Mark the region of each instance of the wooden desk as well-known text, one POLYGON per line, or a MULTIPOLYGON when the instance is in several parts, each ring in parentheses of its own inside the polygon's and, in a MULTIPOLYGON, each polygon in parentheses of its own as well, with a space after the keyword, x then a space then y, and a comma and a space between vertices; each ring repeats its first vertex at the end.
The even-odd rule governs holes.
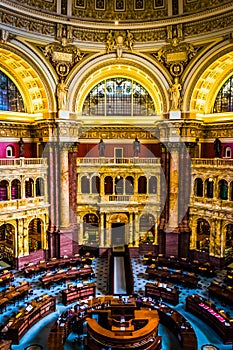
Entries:
POLYGON ((163 283, 157 282, 159 281, 152 283, 146 283, 145 288, 145 296, 147 297, 151 297, 157 300, 161 299, 165 302, 167 302, 173 305, 177 305, 179 302, 179 296, 180 292, 172 287, 172 285, 170 285, 163 283))
POLYGON ((197 338, 195 333, 191 325, 179 312, 165 304, 155 301, 147 301, 142 303, 147 307, 155 308, 158 312, 161 323, 167 327, 175 335, 182 347, 182 350, 198 350, 197 338))
POLYGON ((14 274, 10 271, 5 270, 5 271, 0 274, 0 284, 9 283, 14 280, 14 274))
POLYGON ((95 297, 96 290, 96 286, 94 283, 91 283, 87 284, 82 285, 84 286, 77 287, 73 287, 73 286, 67 289, 61 291, 62 297, 62 303, 65 305, 72 303, 81 299, 86 299, 91 296, 94 297, 95 297))
POLYGON ((11 347, 12 341, 8 340, 0 340, 0 350, 8 350, 12 349, 11 347))
POLYGON ((233 319, 230 319, 225 315, 217 310, 212 303, 206 300, 195 294, 186 298, 186 310, 199 317, 202 321, 207 323, 215 332, 219 334, 225 344, 233 343, 233 319))
POLYGON ((58 282, 71 279, 74 278, 78 278, 83 279, 91 277, 94 273, 92 267, 85 267, 87 268, 83 268, 71 269, 67 271, 62 270, 58 272, 54 273, 51 273, 47 274, 41 278, 41 281, 44 286, 46 286, 56 282, 58 282))
POLYGON ((56 310, 56 298, 54 297, 44 295, 42 299, 36 302, 34 301, 30 303, 32 310, 30 311, 26 311, 27 308, 23 308, 19 310, 18 314, 14 317, 12 317, 1 331, 1 333, 4 333, 7 340, 11 340, 13 344, 18 344, 23 335, 37 322, 42 318, 52 312, 56 310))
POLYGON ((215 276, 215 267, 208 262, 202 263, 199 261, 194 259, 171 257, 165 257, 157 256, 157 261, 153 260, 153 262, 157 267, 160 266, 164 266, 177 269, 181 269, 186 271, 190 271, 204 276, 211 277, 215 276))
POLYGON ((163 281, 170 281, 173 283, 178 283, 195 289, 198 283, 199 279, 195 274, 190 272, 188 273, 182 273, 179 269, 179 272, 172 272, 167 269, 159 269, 155 268, 147 267, 146 272, 149 275, 149 279, 159 278, 163 281))
MULTIPOLYGON (((92 317, 87 317, 87 343, 88 349, 96 350, 100 350, 107 347, 110 348, 117 348, 121 345, 124 349, 127 348, 137 348, 151 350, 157 350, 161 349, 161 337, 158 336, 158 326, 159 320, 157 311, 153 310, 144 309, 142 310, 135 310, 134 320, 135 330, 131 330, 131 331, 119 328, 115 331, 110 330, 97 323, 96 319, 90 318, 92 317)), ((98 314, 98 309, 94 312, 98 314)))
POLYGON ((212 282, 210 286, 208 287, 209 295, 212 296, 216 297, 220 299, 226 303, 230 305, 233 305, 233 287, 231 286, 224 286, 221 284, 217 282, 212 282))
POLYGON ((29 282, 23 282, 17 287, 10 287, 4 294, 4 298, 5 296, 8 300, 9 301, 14 301, 14 302, 20 298, 26 295, 31 288, 29 282))

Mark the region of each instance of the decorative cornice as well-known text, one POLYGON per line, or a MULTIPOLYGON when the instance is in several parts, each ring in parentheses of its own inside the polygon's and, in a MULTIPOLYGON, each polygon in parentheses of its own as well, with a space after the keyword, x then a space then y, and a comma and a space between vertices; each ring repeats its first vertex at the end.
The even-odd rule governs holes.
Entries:
MULTIPOLYGON (((197 8, 195 14, 193 10, 193 2, 190 14, 186 12, 185 15, 177 16, 173 18, 166 18, 167 11, 162 10, 151 10, 145 11, 147 18, 143 17, 143 10, 140 19, 130 18, 128 11, 122 12, 122 18, 119 22, 118 27, 125 29, 130 29, 137 28, 139 23, 144 28, 157 28, 166 25, 170 25, 180 23, 185 23, 192 22, 210 17, 211 18, 220 15, 224 13, 228 15, 233 8, 232 2, 228 0, 226 4, 222 5, 222 1, 218 0, 218 2, 215 1, 215 7, 210 8, 209 3, 201 2, 204 4, 203 8, 197 8), (124 13, 126 13, 128 18, 123 18, 124 13), (159 17, 154 20, 156 12, 159 17)), ((37 9, 7 0, 1 0, 1 6, 15 14, 18 13, 24 16, 33 17, 41 20, 42 16, 51 22, 58 23, 69 24, 85 28, 92 28, 96 31, 96 28, 114 29, 115 25, 114 21, 116 17, 112 18, 110 13, 108 13, 108 17, 103 23, 103 18, 97 19, 90 19, 86 16, 87 20, 83 20, 83 11, 81 10, 79 18, 74 12, 72 16, 64 16, 64 15, 45 12, 42 13, 40 8, 37 9)), ((93 15, 92 11, 89 7, 87 11, 93 15)), ((112 11, 112 15, 116 15, 116 11, 112 11)), ((35 0, 31 3, 35 4, 35 0)))
MULTIPOLYGON (((7 26, 12 27, 12 31, 16 29, 26 35, 25 32, 29 33, 37 33, 49 36, 53 38, 56 36, 56 27, 58 22, 64 25, 72 25, 77 38, 85 34, 81 34, 84 29, 87 33, 87 38, 82 38, 82 40, 92 42, 101 41, 98 32, 103 31, 116 30, 116 24, 102 21, 86 21, 58 14, 50 14, 14 3, 8 0, 1 1, 2 10, 0 11, 1 23, 7 26)), ((184 28, 184 36, 190 38, 190 35, 195 35, 214 31, 218 32, 219 28, 224 29, 229 28, 231 31, 233 18, 232 14, 233 10, 233 5, 230 3, 217 7, 203 11, 201 11, 196 14, 187 14, 184 16, 180 16, 173 18, 167 18, 161 19, 161 15, 158 20, 150 21, 143 19, 140 21, 134 21, 127 23, 120 22, 117 27, 117 30, 130 30, 135 35, 140 32, 142 34, 135 36, 135 41, 140 42, 148 41, 163 40, 163 35, 156 32, 162 28, 171 25, 183 24, 184 28), (141 29, 138 29, 139 22, 141 29)))

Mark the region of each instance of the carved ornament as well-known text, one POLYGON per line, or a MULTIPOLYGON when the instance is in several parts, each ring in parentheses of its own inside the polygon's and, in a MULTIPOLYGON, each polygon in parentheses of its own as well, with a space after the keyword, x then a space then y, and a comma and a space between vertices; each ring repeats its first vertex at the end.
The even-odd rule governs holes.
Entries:
POLYGON ((183 71, 186 64, 196 55, 197 51, 191 43, 182 42, 183 36, 182 27, 178 24, 175 30, 170 26, 167 27, 167 38, 168 44, 164 46, 156 53, 154 55, 155 58, 164 65, 170 70, 171 75, 176 77, 181 75, 183 71))
POLYGON ((66 77, 68 75, 71 68, 84 57, 84 53, 81 53, 80 49, 76 46, 71 44, 67 44, 67 40, 66 36, 61 38, 61 43, 51 43, 45 46, 42 50, 46 58, 49 59, 51 63, 55 68, 60 78, 66 77))

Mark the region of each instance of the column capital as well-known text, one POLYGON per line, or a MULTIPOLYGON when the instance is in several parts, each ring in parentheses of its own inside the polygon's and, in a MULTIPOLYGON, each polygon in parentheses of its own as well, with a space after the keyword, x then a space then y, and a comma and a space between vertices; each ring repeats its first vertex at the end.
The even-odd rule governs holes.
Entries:
POLYGON ((60 142, 59 145, 60 150, 63 151, 70 151, 74 145, 74 143, 70 142, 60 142))

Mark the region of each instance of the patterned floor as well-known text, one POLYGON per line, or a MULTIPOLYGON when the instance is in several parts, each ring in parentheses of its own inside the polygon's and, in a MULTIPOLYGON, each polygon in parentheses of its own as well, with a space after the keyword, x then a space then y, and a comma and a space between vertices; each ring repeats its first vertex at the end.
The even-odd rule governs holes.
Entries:
MULTIPOLYGON (((12 350, 23 350, 28 346, 34 344, 38 344, 42 346, 43 350, 47 350, 47 341, 49 332, 53 323, 65 309, 72 307, 61 305, 61 297, 59 293, 61 290, 66 288, 66 283, 53 285, 50 289, 43 289, 39 280, 42 275, 42 272, 33 277, 26 279, 32 284, 32 290, 27 299, 20 301, 16 305, 10 304, 6 312, 0 313, 0 323, 5 324, 8 319, 17 312, 20 307, 25 307, 26 303, 43 294, 55 295, 57 299, 57 308, 55 312, 47 316, 38 322, 21 340, 19 345, 13 345, 12 350)), ((177 285, 181 292, 180 297, 180 303, 175 308, 187 318, 192 325, 198 337, 198 350, 200 350, 202 345, 207 344, 212 344, 216 346, 221 350, 232 350, 232 345, 223 345, 218 335, 214 332, 200 320, 185 311, 185 299, 187 295, 195 293, 202 295, 203 297, 207 297, 206 287, 209 285, 212 279, 208 278, 201 278, 196 289, 181 288, 177 285)), ((97 283, 97 289, 96 296, 108 294, 107 280, 108 274, 108 265, 107 258, 99 258, 93 261, 93 269, 97 278, 90 280, 97 283)), ((135 288, 134 292, 139 294, 144 295, 144 285, 149 281, 145 272, 146 266, 143 262, 143 257, 132 259, 132 264, 135 284, 135 288)), ((159 325, 159 333, 162 337, 162 341, 163 345, 162 350, 180 350, 179 345, 175 338, 164 326, 159 325)), ((77 334, 70 334, 65 345, 64 350, 70 350, 83 349, 82 342, 82 336, 78 338, 77 334)), ((15 279, 12 284, 17 286, 21 281, 26 280, 22 272, 15 272, 15 279)), ((233 308, 220 303, 218 300, 213 299, 217 306, 229 312, 233 315, 233 308)), ((225 275, 225 271, 218 271, 216 279, 222 281, 225 275)), ((8 286, 0 288, 1 292, 8 286)))

